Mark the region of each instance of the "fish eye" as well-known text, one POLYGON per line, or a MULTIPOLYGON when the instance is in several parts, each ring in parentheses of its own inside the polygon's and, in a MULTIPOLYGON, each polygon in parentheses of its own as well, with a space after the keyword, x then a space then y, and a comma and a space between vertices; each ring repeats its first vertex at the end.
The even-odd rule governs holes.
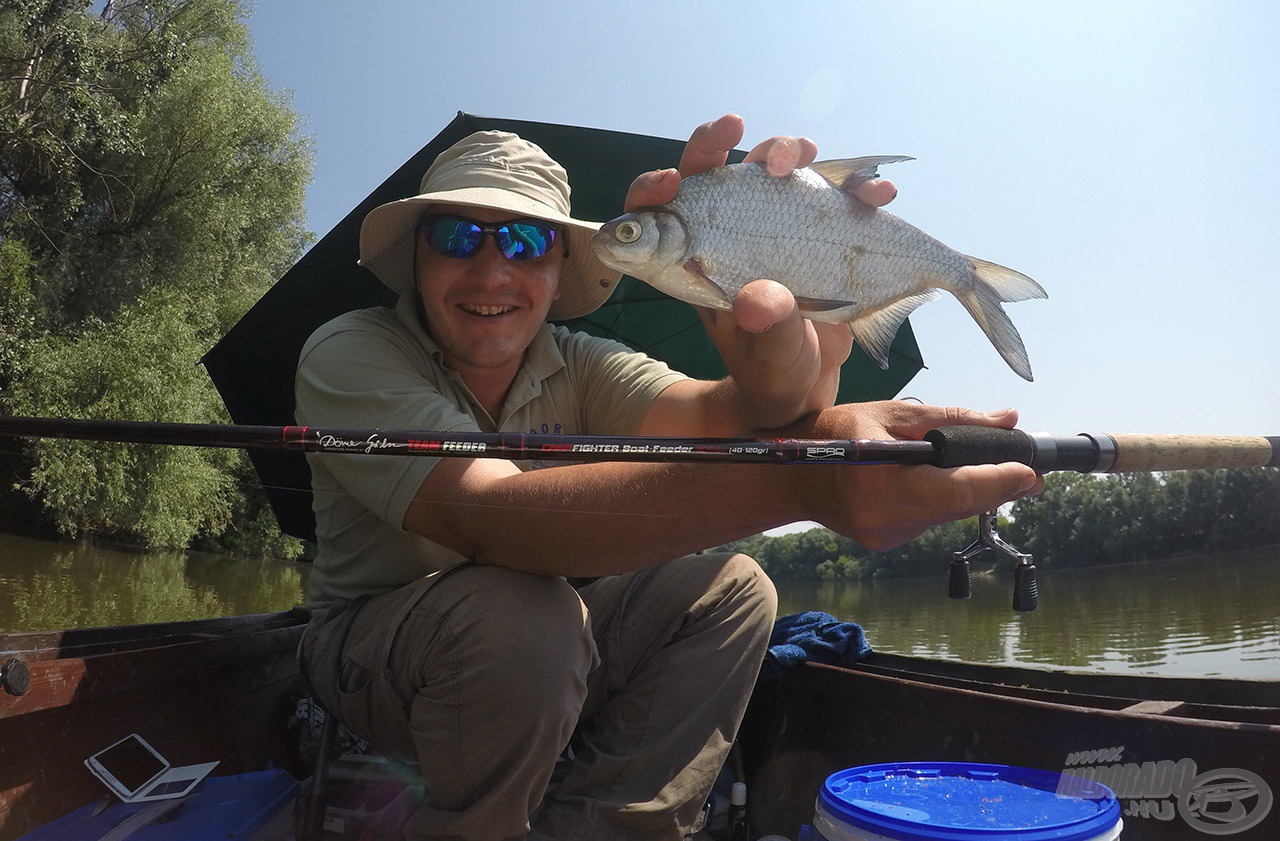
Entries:
POLYGON ((620 242, 626 244, 634 243, 641 238, 642 230, 638 222, 628 220, 621 223, 615 228, 615 238, 620 242))

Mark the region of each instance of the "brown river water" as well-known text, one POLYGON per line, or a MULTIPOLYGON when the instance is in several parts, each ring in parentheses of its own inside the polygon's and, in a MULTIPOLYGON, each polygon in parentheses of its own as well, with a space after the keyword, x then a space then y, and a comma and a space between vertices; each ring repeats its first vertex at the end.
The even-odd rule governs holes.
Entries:
MULTIPOLYGON (((1116 672, 1280 678, 1280 546, 1267 549, 1142 564, 1039 574, 1040 604, 1035 612, 1020 614, 1011 610, 1012 578, 976 576, 971 601, 948 600, 946 578, 780 585, 780 613, 819 610, 862 624, 873 647, 883 651, 1004 664, 1047 665, 1116 672)), ((285 610, 301 602, 309 569, 306 564, 184 553, 137 554, 83 543, 57 543, 0 534, 0 631, 48 630, 187 619, 285 610)))

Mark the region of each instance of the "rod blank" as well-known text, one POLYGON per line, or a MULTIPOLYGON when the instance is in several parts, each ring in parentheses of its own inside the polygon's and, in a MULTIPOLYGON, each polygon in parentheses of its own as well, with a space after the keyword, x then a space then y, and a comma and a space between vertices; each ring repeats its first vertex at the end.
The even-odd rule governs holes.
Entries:
POLYGON ((514 459, 519 460, 786 464, 932 464, 942 468, 1018 461, 1042 473, 1068 469, 1083 472, 1132 472, 1280 466, 1280 437, 1085 434, 1059 437, 981 426, 951 426, 932 430, 920 441, 854 439, 840 440, 810 439, 672 438, 325 428, 298 426, 256 426, 12 417, 0 417, 0 435, 229 448, 255 448, 317 453, 514 459))
POLYGON ((934 446, 922 441, 715 438, 675 438, 565 435, 330 428, 291 426, 214 425, 145 422, 9 417, 0 419, 0 435, 229 448, 249 448, 337 454, 485 458, 520 460, 787 464, 808 463, 871 464, 924 464, 934 459, 934 446))

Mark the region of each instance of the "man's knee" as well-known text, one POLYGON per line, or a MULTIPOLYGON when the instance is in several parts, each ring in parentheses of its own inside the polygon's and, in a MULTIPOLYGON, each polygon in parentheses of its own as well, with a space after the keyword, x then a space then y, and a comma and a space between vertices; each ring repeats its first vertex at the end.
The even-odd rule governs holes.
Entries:
POLYGON ((496 688, 504 686, 513 691, 536 694, 540 687, 571 681, 582 681, 597 661, 586 609, 576 592, 562 578, 528 575, 497 567, 481 567, 458 577, 470 576, 470 589, 457 608, 462 615, 449 623, 458 637, 455 641, 467 663, 467 670, 477 679, 491 682, 496 688))
POLYGON ((726 575, 732 580, 740 583, 740 587, 766 612, 770 614, 776 613, 777 603, 777 593, 774 583, 756 560, 746 554, 734 553, 725 562, 726 575))
POLYGON ((736 612, 746 612, 756 621, 771 628, 776 615, 777 605, 776 589, 771 579, 754 559, 742 553, 703 553, 676 563, 691 562, 696 568, 692 573, 703 579, 701 589, 704 594, 736 612))

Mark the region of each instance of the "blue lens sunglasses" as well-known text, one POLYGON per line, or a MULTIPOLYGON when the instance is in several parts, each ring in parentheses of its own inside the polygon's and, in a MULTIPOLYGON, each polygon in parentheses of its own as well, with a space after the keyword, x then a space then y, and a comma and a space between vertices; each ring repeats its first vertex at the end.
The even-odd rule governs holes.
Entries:
MULTIPOLYGON (((505 259, 519 261, 536 259, 548 254, 560 232, 555 224, 538 219, 522 219, 491 225, 453 215, 433 215, 422 217, 419 227, 425 233, 427 245, 438 254, 460 259, 470 259, 481 249, 485 235, 491 235, 505 259)), ((566 243, 565 257, 568 252, 566 243)))

